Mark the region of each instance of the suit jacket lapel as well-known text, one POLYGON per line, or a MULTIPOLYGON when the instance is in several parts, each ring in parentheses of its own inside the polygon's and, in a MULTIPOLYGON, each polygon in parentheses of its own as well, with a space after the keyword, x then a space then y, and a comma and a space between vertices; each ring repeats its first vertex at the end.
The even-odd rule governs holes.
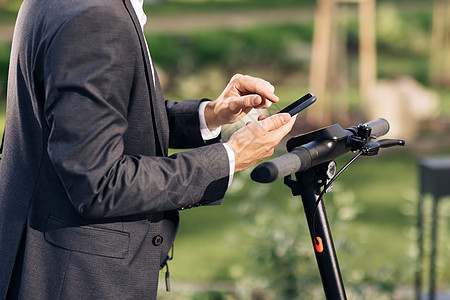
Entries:
POLYGON ((138 18, 130 1, 128 0, 123 0, 136 29, 139 39, 144 61, 148 86, 150 91, 150 102, 153 124, 156 134, 155 138, 163 156, 167 156, 168 142, 168 136, 169 134, 167 126, 167 119, 164 101, 156 72, 155 69, 155 78, 153 77, 152 68, 146 41, 140 24, 138 18))
POLYGON ((158 124, 164 124, 164 126, 157 126, 158 132, 159 137, 162 144, 163 152, 164 156, 168 156, 169 138, 169 133, 168 118, 164 98, 158 75, 155 68, 154 71, 154 82, 152 78, 151 83, 152 87, 153 87, 151 91, 153 99, 156 99, 156 101, 151 101, 154 107, 157 107, 156 114, 154 117, 158 124))

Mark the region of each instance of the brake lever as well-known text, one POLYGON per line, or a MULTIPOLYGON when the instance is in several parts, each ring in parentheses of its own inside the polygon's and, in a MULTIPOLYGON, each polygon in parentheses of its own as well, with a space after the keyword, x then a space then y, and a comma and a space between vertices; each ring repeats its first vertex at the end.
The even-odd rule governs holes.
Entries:
POLYGON ((362 155, 367 156, 374 156, 378 154, 380 147, 380 146, 379 142, 373 141, 369 141, 361 148, 362 154, 362 155))
POLYGON ((380 146, 380 148, 387 148, 395 146, 405 146, 405 141, 400 139, 381 139, 383 140, 379 140, 378 142, 380 146))
POLYGON ((373 156, 378 154, 380 148, 386 148, 396 146, 402 146, 406 145, 404 140, 396 139, 381 139, 383 140, 375 141, 369 141, 363 145, 365 146, 361 147, 362 155, 367 156, 373 156))

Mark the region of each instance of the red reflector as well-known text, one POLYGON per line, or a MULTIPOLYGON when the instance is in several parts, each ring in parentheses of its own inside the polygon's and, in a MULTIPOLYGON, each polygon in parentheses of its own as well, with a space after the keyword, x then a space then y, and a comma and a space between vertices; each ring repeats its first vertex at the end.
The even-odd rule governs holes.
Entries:
POLYGON ((324 249, 323 245, 322 240, 320 237, 316 237, 314 240, 315 248, 318 253, 322 253, 324 249))

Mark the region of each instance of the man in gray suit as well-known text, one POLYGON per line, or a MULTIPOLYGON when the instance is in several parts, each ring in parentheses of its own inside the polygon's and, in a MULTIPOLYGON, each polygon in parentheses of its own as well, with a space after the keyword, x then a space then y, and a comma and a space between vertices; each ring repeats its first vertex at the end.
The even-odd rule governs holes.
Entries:
POLYGON ((221 125, 236 122, 253 108, 265 107, 278 100, 271 85, 264 80, 242 75, 234 76, 220 97, 213 102, 206 99, 177 102, 164 101, 159 82, 151 61, 142 29, 145 18, 142 9, 142 0, 25 0, 18 15, 12 48, 8 90, 5 148, 0 170, 0 299, 155 299, 158 282, 158 271, 165 264, 177 230, 178 210, 204 205, 219 204, 235 172, 242 170, 271 155, 274 148, 293 125, 294 119, 286 114, 279 114, 250 124, 235 133, 227 143, 220 143, 217 131, 221 125), (197 149, 168 156, 168 147, 197 149))

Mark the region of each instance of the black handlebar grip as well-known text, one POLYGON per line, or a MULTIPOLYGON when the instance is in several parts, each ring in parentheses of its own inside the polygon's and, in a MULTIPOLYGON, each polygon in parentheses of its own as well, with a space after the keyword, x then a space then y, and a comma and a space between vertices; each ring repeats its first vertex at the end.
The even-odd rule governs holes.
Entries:
POLYGON ((388 122, 388 121, 382 118, 377 118, 379 119, 376 119, 364 124, 364 125, 372 127, 371 128, 371 135, 377 138, 384 135, 389 132, 390 126, 388 122))
POLYGON ((302 147, 298 147, 290 152, 279 157, 273 159, 269 161, 263 163, 259 165, 252 171, 251 175, 251 179, 257 182, 264 183, 269 183, 274 181, 279 178, 281 178, 305 169, 309 168, 311 164, 311 156, 308 150, 302 147))

